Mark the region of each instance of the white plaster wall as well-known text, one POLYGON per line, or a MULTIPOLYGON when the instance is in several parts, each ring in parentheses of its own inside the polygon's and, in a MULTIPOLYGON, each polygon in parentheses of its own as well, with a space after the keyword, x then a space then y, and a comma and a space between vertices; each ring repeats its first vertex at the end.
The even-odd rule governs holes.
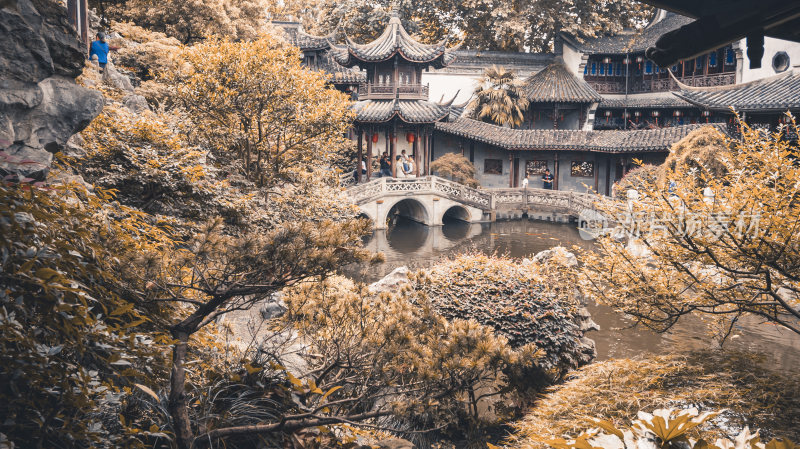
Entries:
POLYGON ((579 52, 575 49, 569 44, 565 42, 563 46, 563 59, 566 66, 572 73, 582 79, 584 74, 580 71, 580 66, 582 57, 582 53, 579 52))
POLYGON ((765 37, 764 50, 764 55, 762 59, 762 67, 759 69, 749 69, 750 62, 746 52, 746 40, 744 39, 738 42, 738 46, 742 49, 743 55, 742 82, 747 82, 776 75, 778 73, 773 69, 772 62, 774 55, 780 51, 784 51, 789 55, 790 61, 790 68, 800 68, 800 43, 793 42, 769 37, 765 37))
POLYGON ((464 74, 440 72, 439 73, 429 72, 423 72, 422 77, 422 84, 428 84, 430 89, 430 101, 437 102, 444 96, 444 101, 449 101, 458 92, 454 104, 458 104, 463 103, 469 100, 478 83, 477 75, 471 74, 464 74))

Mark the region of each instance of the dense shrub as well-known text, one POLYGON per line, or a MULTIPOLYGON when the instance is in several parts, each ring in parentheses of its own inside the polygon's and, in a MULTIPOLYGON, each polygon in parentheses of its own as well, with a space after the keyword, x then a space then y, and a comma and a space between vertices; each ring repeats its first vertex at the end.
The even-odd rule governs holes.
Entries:
MULTIPOLYGON (((497 334, 507 338, 511 347, 518 348, 532 344, 542 356, 537 362, 538 367, 549 373, 552 379, 558 379, 569 370, 586 363, 595 355, 593 345, 582 342, 580 307, 571 284, 557 282, 563 275, 556 264, 545 266, 535 263, 523 264, 512 259, 481 255, 463 255, 453 259, 442 261, 429 270, 420 272, 416 275, 414 288, 422 297, 426 298, 437 312, 448 319, 473 319, 482 324, 493 328, 497 334)), ((560 266, 564 271, 569 269, 565 266, 560 266)))

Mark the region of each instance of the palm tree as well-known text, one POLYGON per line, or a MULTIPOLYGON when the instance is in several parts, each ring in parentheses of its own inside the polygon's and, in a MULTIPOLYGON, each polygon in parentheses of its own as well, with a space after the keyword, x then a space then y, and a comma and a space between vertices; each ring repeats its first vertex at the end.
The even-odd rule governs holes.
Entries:
POLYGON ((480 81, 474 92, 474 97, 468 106, 474 118, 499 125, 512 127, 522 125, 524 118, 524 113, 528 106, 529 102, 513 71, 501 67, 493 66, 486 69, 480 81))

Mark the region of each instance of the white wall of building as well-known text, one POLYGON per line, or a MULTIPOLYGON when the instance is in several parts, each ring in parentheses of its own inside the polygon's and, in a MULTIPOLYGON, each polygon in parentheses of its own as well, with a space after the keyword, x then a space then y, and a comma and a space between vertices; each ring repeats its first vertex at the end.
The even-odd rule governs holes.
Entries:
POLYGON ((473 74, 465 74, 441 72, 422 72, 422 84, 428 84, 430 89, 430 94, 429 101, 438 102, 444 95, 444 101, 449 101, 458 92, 454 104, 460 104, 468 101, 479 82, 477 76, 473 74))
POLYGON ((773 59, 777 53, 783 51, 790 57, 789 71, 793 68, 800 68, 800 43, 767 37, 765 37, 764 48, 764 55, 762 59, 762 67, 759 69, 749 69, 750 62, 746 50, 746 41, 744 38, 733 46, 742 49, 743 57, 741 71, 741 77, 739 82, 748 82, 763 78, 770 77, 783 72, 777 72, 773 67, 773 59))
POLYGON ((567 43, 563 43, 563 53, 562 57, 567 68, 575 75, 582 79, 584 74, 580 68, 583 57, 583 54, 577 50, 567 43))

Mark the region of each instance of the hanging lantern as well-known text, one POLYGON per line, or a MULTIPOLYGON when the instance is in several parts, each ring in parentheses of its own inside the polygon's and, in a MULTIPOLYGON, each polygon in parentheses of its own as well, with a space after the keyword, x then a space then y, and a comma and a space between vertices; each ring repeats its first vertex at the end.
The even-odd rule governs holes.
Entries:
POLYGON ((631 116, 630 112, 624 112, 623 115, 624 119, 625 117, 626 119, 631 117, 631 116))
POLYGON ((408 132, 406 136, 407 142, 412 143, 415 141, 415 134, 410 132, 408 132))
POLYGON ((377 143, 379 139, 379 135, 378 133, 374 133, 371 138, 373 143, 377 143))
POLYGON ((704 117, 709 117, 711 115, 710 111, 706 110, 705 110, 701 112, 704 117))
POLYGON ((630 64, 631 61, 629 57, 625 57, 623 61, 623 63, 627 65, 630 64))
POLYGON ((612 111, 608 110, 605 111, 605 116, 608 117, 612 116, 612 111))
POLYGON ((641 115, 641 111, 635 111, 634 114, 635 117, 640 117, 641 115))
POLYGON ((641 56, 637 56, 636 58, 636 62, 638 63, 642 63, 644 60, 645 59, 641 56))
POLYGON ((654 110, 653 112, 652 110, 652 116, 655 117, 659 117, 660 113, 658 110, 654 110))
POLYGON ((603 63, 606 64, 610 63, 611 62, 611 58, 610 57, 607 57, 603 58, 603 63))
POLYGON ((673 114, 676 117, 680 117, 682 114, 683 113, 679 110, 675 110, 673 114))

